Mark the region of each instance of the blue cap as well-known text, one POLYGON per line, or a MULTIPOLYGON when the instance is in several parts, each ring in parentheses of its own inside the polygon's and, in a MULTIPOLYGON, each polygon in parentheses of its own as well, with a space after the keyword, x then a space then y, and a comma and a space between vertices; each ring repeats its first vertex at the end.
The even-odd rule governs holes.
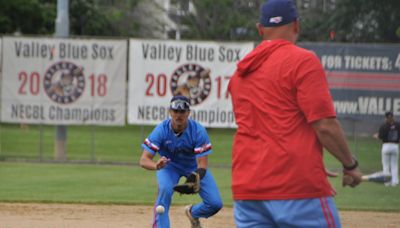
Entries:
POLYGON ((292 0, 269 0, 261 6, 261 12, 260 23, 265 27, 276 27, 284 25, 292 22, 297 20, 298 17, 295 4, 292 0))
POLYGON ((173 110, 182 111, 186 111, 190 110, 190 102, 189 98, 186 97, 182 95, 177 95, 173 97, 170 102, 170 109, 173 110))

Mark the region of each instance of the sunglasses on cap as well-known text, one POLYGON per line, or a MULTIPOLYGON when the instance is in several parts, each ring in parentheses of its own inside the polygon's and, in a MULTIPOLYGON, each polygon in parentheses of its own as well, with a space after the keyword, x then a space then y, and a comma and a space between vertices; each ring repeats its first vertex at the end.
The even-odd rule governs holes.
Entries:
POLYGON ((187 101, 181 100, 175 100, 170 103, 170 108, 171 110, 180 111, 186 111, 190 110, 190 105, 187 101))

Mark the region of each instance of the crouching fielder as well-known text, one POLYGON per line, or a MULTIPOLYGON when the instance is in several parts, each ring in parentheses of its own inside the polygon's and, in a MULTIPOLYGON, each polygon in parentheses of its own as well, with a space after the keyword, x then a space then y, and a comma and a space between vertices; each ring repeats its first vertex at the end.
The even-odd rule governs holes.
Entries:
POLYGON ((222 207, 222 202, 219 191, 210 170, 207 169, 208 163, 208 155, 212 153, 211 144, 205 128, 194 120, 189 119, 190 111, 190 104, 188 98, 180 95, 176 95, 171 99, 169 112, 171 117, 158 124, 142 145, 143 151, 140 161, 140 165, 144 168, 150 170, 156 170, 158 185, 158 193, 154 208, 154 216, 153 227, 163 228, 170 227, 169 214, 169 210, 174 190, 186 194, 194 194, 198 193, 203 201, 194 205, 188 205, 185 209, 185 214, 188 218, 191 224, 192 228, 197 228, 201 227, 199 218, 207 218, 217 213, 222 207), (165 209, 163 213, 157 213, 155 208, 161 205, 165 209), (184 184, 178 185, 179 179, 186 176, 186 180, 184 184), (157 153, 161 156, 157 161, 153 160, 157 153))

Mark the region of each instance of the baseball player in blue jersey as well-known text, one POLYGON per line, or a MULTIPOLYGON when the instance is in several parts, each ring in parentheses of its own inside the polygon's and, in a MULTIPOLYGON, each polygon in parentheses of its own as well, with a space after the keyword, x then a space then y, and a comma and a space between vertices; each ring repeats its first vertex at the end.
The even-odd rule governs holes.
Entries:
POLYGON ((165 209, 165 213, 158 213, 154 210, 154 220, 153 227, 159 227, 161 228, 170 227, 169 214, 169 210, 174 189, 181 177, 187 177, 187 181, 197 179, 201 186, 193 193, 198 192, 203 201, 194 205, 190 205, 185 208, 185 213, 191 223, 192 228, 197 228, 201 227, 199 218, 207 218, 217 213, 222 207, 222 202, 218 188, 211 173, 207 168, 208 164, 208 155, 212 153, 211 144, 207 133, 204 127, 197 122, 189 118, 190 112, 190 105, 189 100, 186 96, 177 95, 171 99, 169 112, 171 117, 158 124, 142 145, 143 151, 140 161, 140 165, 144 168, 150 170, 156 170, 158 185, 158 193, 154 208, 161 204, 165 209), (158 160, 154 159, 157 153, 161 156, 158 160))

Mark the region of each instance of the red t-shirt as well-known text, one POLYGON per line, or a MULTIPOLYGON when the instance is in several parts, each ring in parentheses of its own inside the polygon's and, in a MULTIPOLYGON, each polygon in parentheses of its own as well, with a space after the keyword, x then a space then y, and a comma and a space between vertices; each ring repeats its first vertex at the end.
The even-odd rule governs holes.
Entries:
POLYGON ((232 96, 233 107, 238 128, 233 143, 232 189, 234 200, 257 200, 310 198, 326 196, 331 196, 333 192, 325 173, 322 155, 322 147, 311 124, 313 121, 336 116, 328 86, 323 68, 315 54, 284 40, 275 40, 273 41, 264 41, 238 63, 238 67, 229 84, 229 90, 232 96))

